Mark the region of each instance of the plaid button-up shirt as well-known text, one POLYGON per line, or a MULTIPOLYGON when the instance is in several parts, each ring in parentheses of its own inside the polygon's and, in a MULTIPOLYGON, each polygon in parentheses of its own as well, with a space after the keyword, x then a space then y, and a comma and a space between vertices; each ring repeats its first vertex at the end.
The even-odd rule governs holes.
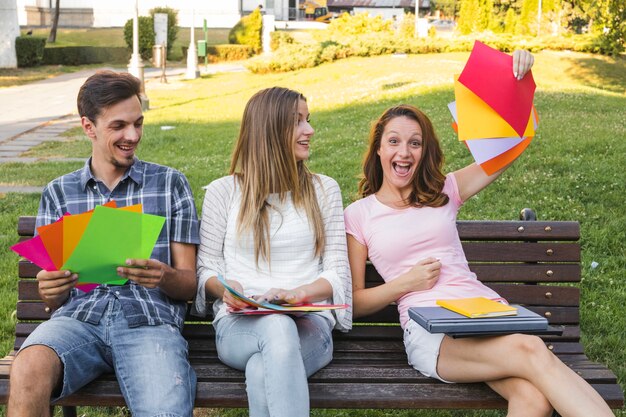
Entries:
MULTIPOLYGON (((136 160, 113 190, 109 190, 104 183, 95 178, 90 170, 90 158, 83 168, 55 179, 47 185, 43 191, 36 223, 38 227, 54 222, 66 213, 77 214, 90 210, 111 200, 115 200, 119 208, 140 203, 144 206, 142 212, 162 216, 167 219, 150 257, 171 265, 170 241, 194 244, 199 244, 197 212, 189 185, 184 175, 175 169, 151 163, 136 160)), ((170 324, 182 329, 186 308, 186 302, 171 299, 157 288, 149 289, 129 281, 126 285, 116 286, 103 284, 88 293, 73 289, 67 302, 56 311, 53 316, 67 316, 86 322, 98 324, 110 300, 115 299, 119 300, 130 327, 149 325, 170 324)))

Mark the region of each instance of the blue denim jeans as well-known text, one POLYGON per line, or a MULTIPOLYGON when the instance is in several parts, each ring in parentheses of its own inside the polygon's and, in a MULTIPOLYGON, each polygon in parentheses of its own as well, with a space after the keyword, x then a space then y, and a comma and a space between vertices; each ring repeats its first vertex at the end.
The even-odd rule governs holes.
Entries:
POLYGON ((220 360, 230 367, 245 371, 250 417, 309 417, 309 397, 307 377, 324 367, 331 361, 333 348, 330 322, 323 317, 315 314, 307 314, 297 317, 281 314, 271 314, 263 316, 252 316, 230 315, 222 318, 215 324, 217 349, 220 360))
POLYGON ((62 390, 53 402, 71 394, 102 374, 114 371, 127 405, 134 416, 155 417, 192 416, 196 384, 195 372, 188 362, 188 344, 176 327, 170 325, 148 326, 129 328, 119 302, 110 301, 99 325, 94 325, 67 317, 57 317, 44 322, 27 338, 21 350, 33 345, 45 345, 56 352, 64 366, 62 390))

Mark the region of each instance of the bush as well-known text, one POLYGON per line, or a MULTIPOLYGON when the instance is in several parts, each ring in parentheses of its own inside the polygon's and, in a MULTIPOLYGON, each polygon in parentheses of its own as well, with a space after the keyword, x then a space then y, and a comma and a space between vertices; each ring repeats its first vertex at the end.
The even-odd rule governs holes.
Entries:
POLYGON ((16 38, 15 43, 18 67, 30 67, 40 65, 43 60, 45 44, 46 44, 46 39, 42 37, 26 36, 20 36, 16 38))
MULTIPOLYGON (((150 60, 152 56, 152 48, 154 45, 155 35, 153 22, 153 18, 150 16, 141 16, 138 18, 139 32, 139 38, 138 40, 139 52, 143 60, 150 60)), ((128 47, 132 52, 133 46, 133 19, 129 19, 124 26, 124 38, 128 47)))
POLYGON ((153 19, 155 13, 164 13, 168 15, 167 26, 167 47, 168 57, 170 54, 174 43, 177 38, 179 30, 178 23, 178 10, 168 7, 156 7, 148 11, 153 19))
POLYGON ((372 17, 366 12, 352 16, 347 13, 343 13, 340 17, 331 21, 327 28, 327 30, 331 37, 354 36, 384 32, 393 33, 392 23, 390 20, 386 20, 379 16, 372 17))
POLYGON ((275 51, 281 47, 281 46, 295 43, 295 39, 290 33, 283 31, 274 31, 270 33, 270 47, 272 51, 275 51))
POLYGON ((122 64, 127 63, 129 59, 129 51, 124 47, 104 47, 82 46, 69 46, 67 47, 61 47, 45 48, 43 55, 43 63, 46 65, 81 65, 101 63, 122 64))
POLYGON ((259 9, 257 8, 250 14, 241 18, 239 22, 230 30, 228 39, 230 44, 238 44, 251 46, 255 52, 260 52, 262 47, 261 39, 262 33, 262 17, 259 9))
POLYGON ((410 13, 405 13, 403 18, 401 21, 397 31, 399 36, 406 38, 411 38, 415 37, 415 15, 409 12, 410 13))
POLYGON ((320 45, 308 45, 292 44, 279 49, 271 58, 259 57, 252 60, 246 66, 251 72, 260 74, 274 72, 284 72, 293 71, 298 69, 314 67, 319 64, 320 45))
POLYGON ((211 62, 232 61, 248 59, 254 55, 254 49, 248 45, 235 45, 227 44, 225 45, 215 45, 207 47, 208 59, 211 62))

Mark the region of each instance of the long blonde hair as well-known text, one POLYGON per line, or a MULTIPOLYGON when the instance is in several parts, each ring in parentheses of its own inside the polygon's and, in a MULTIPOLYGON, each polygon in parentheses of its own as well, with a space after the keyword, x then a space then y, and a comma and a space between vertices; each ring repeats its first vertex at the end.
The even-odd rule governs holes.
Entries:
POLYGON ((278 193, 280 201, 284 201, 290 190, 295 208, 304 208, 315 236, 315 255, 322 255, 324 246, 325 236, 321 212, 317 200, 313 180, 317 178, 308 169, 303 161, 296 161, 294 139, 295 131, 298 121, 298 108, 299 100, 306 100, 302 94, 285 88, 275 87, 259 91, 249 100, 245 107, 238 139, 233 152, 230 170, 230 175, 235 175, 241 188, 242 197, 237 229, 239 234, 252 230, 254 238, 256 263, 262 257, 269 262, 270 258, 269 209, 271 205, 266 201, 270 193, 278 193))

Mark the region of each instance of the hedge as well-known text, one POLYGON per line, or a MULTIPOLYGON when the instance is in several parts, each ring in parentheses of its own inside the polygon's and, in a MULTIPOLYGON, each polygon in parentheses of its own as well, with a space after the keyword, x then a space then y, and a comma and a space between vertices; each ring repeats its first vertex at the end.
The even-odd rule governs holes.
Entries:
MULTIPOLYGON (((212 63, 218 62, 242 60, 252 57, 255 53, 254 48, 248 45, 228 44, 223 44, 219 45, 211 45, 207 46, 208 61, 212 63)), ((182 46, 183 59, 186 59, 188 48, 188 46, 182 46)), ((203 63, 203 57, 198 56, 199 64, 203 63)))
POLYGON ((225 44, 223 45, 216 45, 208 46, 207 49, 208 58, 210 62, 232 61, 248 59, 254 55, 254 47, 247 45, 225 44))
MULTIPOLYGON (((397 53, 417 54, 465 51, 470 51, 474 43, 474 37, 458 37, 450 39, 436 37, 418 38, 397 36, 391 33, 378 32, 353 36, 344 36, 333 39, 324 40, 316 44, 282 44, 271 57, 260 57, 252 59, 246 66, 250 71, 256 73, 283 72, 312 67, 328 62, 355 56, 364 57, 397 53)), ((516 49, 525 49, 535 52, 545 49, 558 50, 572 50, 580 52, 596 52, 597 47, 592 36, 588 35, 580 35, 556 37, 525 38, 508 35, 491 36, 485 34, 477 39, 501 51, 510 52, 516 49)))
POLYGON ((28 67, 40 65, 42 63, 44 56, 44 50, 46 42, 46 39, 42 37, 26 36, 20 36, 16 38, 15 43, 18 67, 28 67))
POLYGON ((128 62, 130 57, 130 53, 126 47, 105 47, 83 46, 69 46, 65 47, 45 48, 43 56, 43 62, 47 65, 81 65, 101 63, 123 64, 128 62))

